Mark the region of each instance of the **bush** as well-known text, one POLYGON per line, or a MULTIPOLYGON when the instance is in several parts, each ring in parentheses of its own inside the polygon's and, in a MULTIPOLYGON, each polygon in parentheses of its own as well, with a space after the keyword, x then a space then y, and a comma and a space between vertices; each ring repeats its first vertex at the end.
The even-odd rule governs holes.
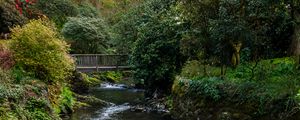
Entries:
POLYGON ((199 76, 204 76, 202 77, 209 76, 219 76, 220 74, 220 69, 218 67, 214 66, 201 64, 202 63, 196 60, 191 60, 193 61, 187 61, 183 67, 181 71, 181 74, 179 74, 183 77, 190 78, 192 78, 196 76, 198 77, 199 76))
POLYGON ((264 60, 259 61, 256 63, 246 63, 239 65, 236 69, 228 70, 226 77, 231 80, 237 79, 242 80, 253 80, 259 82, 263 82, 268 83, 278 81, 284 81, 285 77, 293 76, 295 75, 297 71, 295 70, 296 66, 295 61, 291 58, 278 58, 274 59, 264 60))
POLYGON ((0 100, 3 99, 5 99, 18 100, 22 97, 24 96, 24 91, 25 91, 23 87, 23 86, 18 85, 12 86, 14 85, 5 85, 1 84, 0 87, 0 100))
POLYGON ((98 18, 92 18, 86 17, 74 18, 74 17, 69 19, 69 20, 64 26, 62 30, 62 35, 63 33, 64 37, 71 41, 72 44, 71 47, 74 53, 86 54, 101 53, 105 53, 105 51, 108 46, 108 42, 110 39, 107 29, 105 25, 104 21, 98 18))
POLYGON ((4 70, 0 68, 0 84, 9 83, 12 81, 12 77, 9 72, 4 70))
POLYGON ((195 80, 189 81, 188 95, 189 94, 193 96, 194 95, 201 96, 201 95, 206 97, 207 98, 217 101, 218 100, 221 98, 221 91, 218 87, 218 85, 224 84, 222 80, 219 78, 215 77, 211 77, 209 78, 203 78, 200 80, 195 80))
POLYGON ((8 70, 9 69, 13 66, 14 62, 12 57, 12 53, 7 49, 5 48, 4 44, 1 44, 0 42, 0 68, 8 70))
POLYGON ((60 100, 59 98, 60 103, 59 101, 59 106, 61 111, 57 113, 72 113, 73 111, 73 107, 74 105, 76 100, 75 99, 73 95, 73 92, 67 87, 63 87, 61 91, 60 100))
POLYGON ((22 27, 18 26, 12 29, 13 33, 12 36, 12 40, 10 44, 10 48, 14 55, 14 59, 16 62, 16 66, 23 69, 33 77, 43 80, 50 83, 52 82, 61 81, 65 79, 70 73, 74 68, 74 63, 72 59, 68 54, 69 47, 58 35, 52 24, 47 21, 41 20, 33 20, 27 24, 22 27))

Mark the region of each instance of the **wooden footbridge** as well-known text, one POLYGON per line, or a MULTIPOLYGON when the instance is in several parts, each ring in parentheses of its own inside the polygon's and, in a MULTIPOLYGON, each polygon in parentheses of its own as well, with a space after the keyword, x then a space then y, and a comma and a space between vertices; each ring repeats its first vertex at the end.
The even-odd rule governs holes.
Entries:
POLYGON ((85 72, 94 72, 109 71, 126 70, 130 70, 130 67, 128 63, 129 59, 129 55, 117 55, 99 54, 72 54, 72 56, 76 62, 76 68, 78 71, 85 72))

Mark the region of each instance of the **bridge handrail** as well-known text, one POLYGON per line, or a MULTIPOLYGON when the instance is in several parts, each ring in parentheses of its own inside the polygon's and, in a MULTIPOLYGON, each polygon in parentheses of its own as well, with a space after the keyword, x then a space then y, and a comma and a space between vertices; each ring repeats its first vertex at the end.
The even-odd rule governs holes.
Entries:
POLYGON ((126 68, 130 67, 128 63, 129 57, 129 55, 125 54, 71 54, 71 56, 75 59, 76 63, 76 68, 88 68, 92 67, 97 69, 98 72, 98 68, 102 68, 104 67, 111 68, 115 68, 117 69, 122 68, 126 68))
POLYGON ((127 54, 71 54, 71 56, 130 56, 127 54))

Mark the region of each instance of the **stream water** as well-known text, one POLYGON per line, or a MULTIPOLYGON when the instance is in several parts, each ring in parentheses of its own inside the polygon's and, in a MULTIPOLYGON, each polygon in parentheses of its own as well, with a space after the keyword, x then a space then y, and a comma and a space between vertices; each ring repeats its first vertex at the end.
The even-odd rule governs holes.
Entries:
POLYGON ((101 87, 95 88, 91 90, 90 94, 95 96, 96 97, 101 99, 113 103, 110 105, 105 107, 94 105, 94 106, 83 109, 78 110, 74 113, 71 115, 69 120, 164 120, 161 114, 150 112, 141 112, 133 111, 131 108, 133 107, 133 103, 135 103, 142 99, 144 95, 142 90, 132 89, 127 89, 122 86, 123 85, 118 85, 102 84, 101 87))

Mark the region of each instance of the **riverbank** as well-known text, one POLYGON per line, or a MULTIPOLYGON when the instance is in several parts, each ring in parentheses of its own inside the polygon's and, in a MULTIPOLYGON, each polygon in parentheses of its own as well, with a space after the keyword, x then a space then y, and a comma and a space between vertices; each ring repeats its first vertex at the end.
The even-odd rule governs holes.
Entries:
POLYGON ((300 88, 299 79, 299 72, 294 65, 295 63, 292 58, 279 58, 281 59, 264 60, 260 61, 255 68, 255 63, 249 63, 241 65, 237 69, 228 70, 226 77, 222 79, 219 77, 211 77, 197 76, 186 78, 178 77, 173 86, 173 95, 172 108, 171 112, 174 117, 184 120, 185 119, 197 119, 206 120, 210 119, 221 120, 225 119, 240 120, 248 120, 255 119, 259 120, 274 119, 274 118, 282 120, 287 119, 291 119, 293 120, 300 119, 299 92, 300 88))

